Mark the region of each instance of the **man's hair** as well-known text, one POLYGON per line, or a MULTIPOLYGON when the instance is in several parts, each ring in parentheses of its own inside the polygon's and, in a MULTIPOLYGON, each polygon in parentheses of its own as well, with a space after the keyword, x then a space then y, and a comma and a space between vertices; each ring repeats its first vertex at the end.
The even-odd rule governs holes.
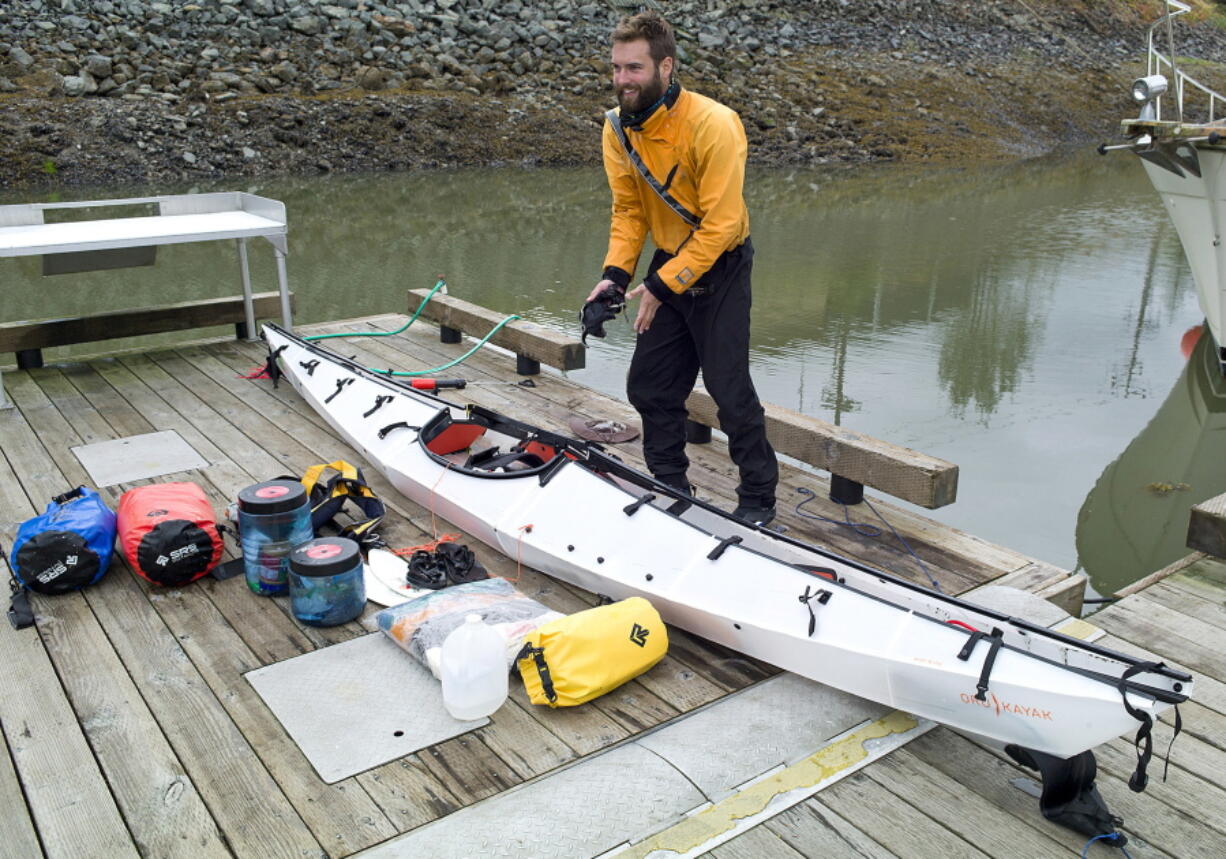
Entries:
POLYGON ((634 42, 641 39, 647 42, 652 60, 658 65, 665 57, 672 57, 676 62, 676 39, 671 25, 655 10, 646 10, 636 14, 622 18, 612 32, 612 41, 616 43, 634 42))

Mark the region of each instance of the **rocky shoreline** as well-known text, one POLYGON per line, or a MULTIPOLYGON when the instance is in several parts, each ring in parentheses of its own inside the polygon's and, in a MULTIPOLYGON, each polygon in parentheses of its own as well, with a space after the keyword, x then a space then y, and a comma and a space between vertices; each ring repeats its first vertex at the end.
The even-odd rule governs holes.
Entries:
MULTIPOLYGON (((134 0, 8 0, 0 26, 0 188, 19 189, 73 185, 170 183, 209 178, 489 165, 597 164, 599 124, 610 101, 607 35, 626 0, 571 3, 564 0, 197 0, 188 4, 134 0)), ((735 106, 746 124, 754 164, 802 165, 890 160, 968 160, 1037 154, 1066 143, 1109 138, 1129 106, 1127 87, 1141 58, 1145 22, 1154 17, 1136 4, 937 0, 680 0, 658 4, 679 29, 683 83, 735 106)), ((1181 30, 1187 51, 1221 56, 1226 37, 1209 23, 1181 30)))

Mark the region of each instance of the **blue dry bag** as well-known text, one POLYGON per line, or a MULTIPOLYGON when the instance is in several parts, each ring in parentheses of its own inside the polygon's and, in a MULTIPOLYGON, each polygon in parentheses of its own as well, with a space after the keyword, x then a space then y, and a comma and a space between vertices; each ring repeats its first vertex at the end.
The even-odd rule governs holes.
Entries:
POLYGON ((12 550, 13 573, 19 585, 41 594, 60 594, 75 590, 98 581, 108 569, 116 536, 116 517, 96 491, 84 486, 52 499, 43 514, 23 523, 18 530, 12 550))

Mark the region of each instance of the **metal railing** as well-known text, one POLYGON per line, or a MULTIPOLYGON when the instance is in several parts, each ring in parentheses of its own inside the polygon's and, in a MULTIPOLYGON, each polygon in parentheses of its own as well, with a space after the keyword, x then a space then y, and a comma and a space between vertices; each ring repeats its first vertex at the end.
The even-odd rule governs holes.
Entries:
MULTIPOLYGON (((1168 68, 1173 84, 1179 122, 1184 120, 1186 87, 1190 86, 1208 98, 1208 122, 1216 121, 1216 107, 1218 103, 1226 103, 1226 97, 1177 68, 1175 57, 1173 30, 1173 19, 1191 11, 1191 7, 1178 0, 1166 0, 1167 13, 1149 28, 1147 42, 1147 76, 1163 73, 1168 68), (1163 55, 1155 45, 1155 32, 1164 25, 1169 55, 1163 55)), ((1156 118, 1162 120, 1161 96, 1155 100, 1156 118)))

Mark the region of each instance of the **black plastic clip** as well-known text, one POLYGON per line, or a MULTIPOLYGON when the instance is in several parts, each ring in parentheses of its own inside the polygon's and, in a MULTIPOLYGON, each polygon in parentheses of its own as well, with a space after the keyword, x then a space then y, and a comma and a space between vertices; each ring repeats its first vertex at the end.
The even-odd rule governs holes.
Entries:
POLYGON ((372 415, 388 402, 392 401, 395 398, 391 395, 377 395, 374 406, 362 415, 364 418, 368 418, 372 415))
POLYGON ((400 421, 386 426, 380 429, 377 434, 380 440, 384 439, 390 433, 398 429, 403 429, 420 430, 420 426, 411 425, 404 421, 400 421))
POLYGON ((330 402, 341 393, 345 386, 353 383, 354 379, 352 376, 336 381, 336 390, 324 400, 325 404, 330 402))
POLYGON ((313 359, 309 361, 300 361, 299 366, 306 370, 308 376, 313 376, 313 372, 320 363, 319 359, 313 359))
POLYGON ((547 699, 551 702, 556 701, 558 697, 553 684, 549 668, 544 656, 544 648, 535 648, 530 644, 526 644, 517 655, 517 661, 532 657, 539 674, 541 685, 547 699))
POLYGON ((632 516, 643 506, 650 503, 655 500, 657 496, 653 493, 647 493, 641 496, 633 502, 623 508, 623 512, 628 516, 632 516))
POLYGON ((827 604, 832 596, 832 592, 824 589, 820 589, 815 592, 811 592, 810 586, 806 585, 804 594, 799 596, 799 602, 805 605, 809 612, 808 636, 812 637, 816 629, 816 615, 812 603, 815 601, 821 605, 827 604))
POLYGON ((738 535, 734 535, 722 539, 718 545, 706 556, 710 560, 718 560, 729 546, 741 543, 744 539, 738 535))

